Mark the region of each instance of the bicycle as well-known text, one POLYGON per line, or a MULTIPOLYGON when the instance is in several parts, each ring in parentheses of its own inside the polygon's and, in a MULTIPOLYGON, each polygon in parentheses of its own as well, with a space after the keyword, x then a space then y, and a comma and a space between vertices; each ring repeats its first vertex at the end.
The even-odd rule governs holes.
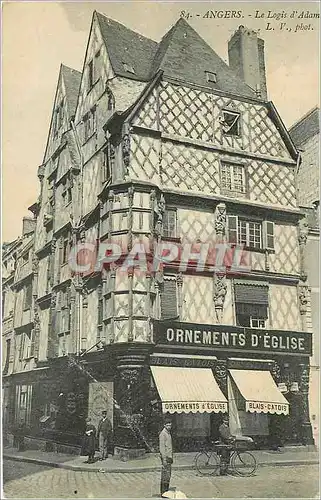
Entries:
POLYGON ((211 449, 204 449, 195 456, 195 463, 197 471, 202 475, 206 476, 218 474, 221 468, 221 457, 222 451, 227 450, 231 452, 229 464, 230 470, 241 476, 253 476, 257 469, 257 463, 255 458, 252 453, 244 449, 244 443, 238 443, 236 439, 233 444, 227 445, 220 442, 214 442, 211 449))

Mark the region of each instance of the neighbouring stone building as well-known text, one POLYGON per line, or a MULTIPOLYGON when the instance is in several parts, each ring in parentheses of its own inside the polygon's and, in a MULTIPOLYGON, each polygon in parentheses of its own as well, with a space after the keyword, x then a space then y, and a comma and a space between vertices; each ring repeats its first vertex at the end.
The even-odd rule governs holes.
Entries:
POLYGON ((319 444, 320 406, 320 343, 319 339, 320 331, 320 280, 319 255, 320 249, 319 245, 320 235, 319 223, 320 219, 320 187, 319 183, 320 175, 319 159, 320 155, 320 109, 316 107, 311 110, 292 126, 289 131, 293 141, 300 152, 301 159, 298 169, 297 181, 298 193, 298 201, 302 211, 305 215, 308 226, 305 260, 306 264, 307 280, 309 284, 310 302, 313 337, 313 355, 310 361, 311 368, 310 379, 310 393, 309 397, 310 409, 310 417, 312 421, 314 441, 319 444))
MULTIPOLYGON (((157 43, 96 12, 93 16, 82 73, 61 65, 43 163, 38 170, 40 197, 31 208, 37 225, 30 240, 20 239, 15 278, 8 285, 16 298, 6 373, 3 378, 8 402, 8 425, 23 414, 30 428, 30 435, 45 443, 79 444, 88 413, 96 422, 105 407, 113 424, 115 453, 130 455, 154 449, 163 412, 172 413, 176 450, 195 449, 207 438, 215 438, 223 413, 228 411, 232 431, 253 436, 259 446, 267 443, 274 425, 282 425, 285 443, 313 443, 308 407, 309 376, 312 341, 308 286, 304 261, 306 226, 296 200, 295 177, 299 155, 273 103, 267 97, 263 40, 241 25, 229 42, 229 66, 224 62, 182 18, 157 43), (177 256, 156 272, 137 272, 134 265, 124 271, 121 258, 112 265, 94 268, 90 264, 90 248, 111 241, 129 252, 137 242, 146 249, 148 262, 153 260, 160 243, 177 246, 177 256), (196 262, 204 245, 218 242, 231 245, 231 252, 244 245, 247 270, 233 270, 230 259, 224 260, 224 266, 215 271, 212 260, 199 269, 196 262), (78 258, 78 264, 89 263, 87 272, 72 272, 69 259, 71 249, 85 244, 87 249, 78 258), (25 314, 21 291, 32 282, 32 299, 25 314), (30 243, 28 262, 19 267, 19 259, 24 259, 30 243), (22 334, 29 347, 21 353, 22 334)), ((10 246, 4 253, 5 261, 13 251, 10 246)))

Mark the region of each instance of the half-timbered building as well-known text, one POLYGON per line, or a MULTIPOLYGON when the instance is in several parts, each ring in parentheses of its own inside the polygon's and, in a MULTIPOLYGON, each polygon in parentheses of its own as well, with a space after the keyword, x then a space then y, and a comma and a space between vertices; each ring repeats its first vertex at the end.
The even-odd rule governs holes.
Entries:
POLYGON ((105 407, 113 424, 115 454, 134 455, 154 449, 163 413, 173 414, 175 450, 192 449, 208 438, 215 438, 223 413, 228 411, 232 432, 253 436, 258 445, 268 442, 272 428, 281 426, 285 442, 313 443, 308 408, 309 362, 312 346, 304 256, 305 224, 297 205, 295 180, 298 153, 277 111, 267 95, 263 41, 252 31, 240 26, 229 42, 229 66, 182 18, 157 43, 100 14, 94 13, 82 72, 61 67, 44 160, 38 172, 42 192, 36 205, 37 221, 33 250, 37 259, 33 365, 28 366, 34 411, 31 415, 33 434, 47 443, 79 443, 87 414, 96 421, 105 407), (124 254, 110 265, 103 265, 108 259, 100 249, 113 242, 124 254), (176 249, 174 258, 164 258, 162 267, 153 266, 158 249, 176 249), (214 248, 213 258, 199 264, 202 251, 214 248), (82 272, 71 265, 76 245, 82 272), (229 249, 219 266, 218 248, 229 249), (242 260, 236 255, 242 247, 242 260), (148 265, 140 265, 144 256, 148 265))

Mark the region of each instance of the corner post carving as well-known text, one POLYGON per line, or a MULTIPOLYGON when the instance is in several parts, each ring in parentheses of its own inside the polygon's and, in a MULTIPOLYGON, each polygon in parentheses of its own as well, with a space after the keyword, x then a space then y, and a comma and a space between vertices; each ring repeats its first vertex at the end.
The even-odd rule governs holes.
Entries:
POLYGON ((306 245, 309 229, 306 217, 299 222, 299 234, 298 239, 299 243, 300 259, 300 269, 301 279, 304 283, 307 279, 305 256, 306 245))
POLYGON ((227 291, 226 274, 214 274, 213 283, 213 297, 215 312, 216 323, 221 323, 222 319, 224 304, 227 291))

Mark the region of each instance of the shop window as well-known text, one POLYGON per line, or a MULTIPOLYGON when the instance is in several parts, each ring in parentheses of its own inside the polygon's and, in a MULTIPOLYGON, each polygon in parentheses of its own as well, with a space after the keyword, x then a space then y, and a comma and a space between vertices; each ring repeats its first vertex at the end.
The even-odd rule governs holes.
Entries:
POLYGON ((165 277, 164 275, 163 288, 161 294, 161 319, 178 319, 178 309, 177 288, 177 284, 176 277, 165 277))
POLYGON ((177 216, 177 210, 175 209, 168 209, 164 211, 163 220, 163 234, 164 238, 176 238, 178 237, 177 216))
POLYGON ((274 250, 274 223, 269 221, 258 221, 250 220, 236 216, 230 215, 228 218, 228 235, 229 243, 241 244, 250 249, 261 249, 274 250))
POLYGON ((221 183, 222 191, 229 192, 242 193, 246 193, 245 170, 245 166, 241 165, 226 163, 221 163, 221 183))
POLYGON ((228 110, 223 110, 222 115, 220 120, 224 134, 228 136, 240 136, 240 113, 228 110))
POLYGON ((24 289, 24 310, 27 310, 31 308, 32 304, 32 283, 29 283, 24 289))

